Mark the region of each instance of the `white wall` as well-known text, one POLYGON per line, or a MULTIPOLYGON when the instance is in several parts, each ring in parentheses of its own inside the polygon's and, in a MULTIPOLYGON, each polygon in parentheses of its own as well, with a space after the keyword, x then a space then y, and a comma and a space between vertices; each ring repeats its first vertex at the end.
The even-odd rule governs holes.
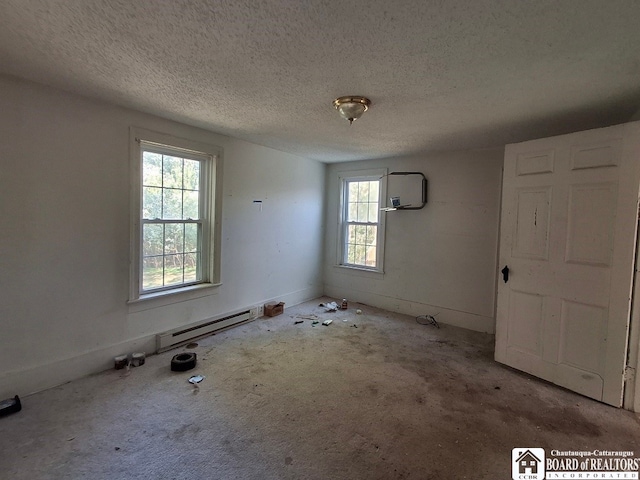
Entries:
POLYGON ((0 398, 33 392, 96 371, 112 367, 112 356, 133 351, 153 352, 156 333, 278 298, 292 305, 322 294, 321 272, 324 172, 323 164, 155 117, 0 75, 0 342, 0 398), (162 302, 127 305, 129 274, 129 126, 135 126, 223 147, 223 201, 221 278, 224 285, 161 307, 162 302), (263 199, 262 212, 251 202, 263 199))
MULTIPOLYGON (((324 278, 326 295, 343 298, 411 315, 437 314, 438 321, 480 331, 495 332, 495 318, 496 266, 503 149, 442 153, 414 157, 334 164, 327 169, 326 229, 324 278), (385 167, 390 171, 421 171, 428 177, 428 202, 424 209, 415 211, 398 211, 386 213, 386 234, 384 275, 364 273, 337 267, 339 191, 338 172, 385 167)), ((400 194, 401 200, 417 196, 406 182, 399 191, 393 192, 398 177, 388 177, 388 195, 400 194)), ((419 193, 419 181, 416 186, 419 193)))

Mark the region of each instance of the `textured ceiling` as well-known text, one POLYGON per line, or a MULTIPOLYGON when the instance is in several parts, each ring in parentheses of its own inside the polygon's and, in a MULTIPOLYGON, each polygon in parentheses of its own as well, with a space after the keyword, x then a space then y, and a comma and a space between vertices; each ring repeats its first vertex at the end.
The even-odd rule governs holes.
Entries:
POLYGON ((230 0, 101 1, 95 0, 1 0, 0 5, 0 72, 109 101, 324 162, 406 155, 425 151, 493 147, 506 143, 628 121, 640 106, 640 1, 404 0, 230 0), (332 99, 344 95, 365 95, 373 101, 370 110, 350 127, 331 106, 332 99))

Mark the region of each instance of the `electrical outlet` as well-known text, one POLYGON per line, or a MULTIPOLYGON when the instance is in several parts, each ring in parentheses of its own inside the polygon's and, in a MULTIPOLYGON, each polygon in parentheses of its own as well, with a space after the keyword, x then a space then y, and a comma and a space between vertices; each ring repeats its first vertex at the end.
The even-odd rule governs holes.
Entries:
POLYGON ((252 318, 258 318, 263 316, 264 314, 264 306, 262 305, 258 305, 260 306, 255 306, 250 309, 250 314, 252 318))
POLYGON ((260 317, 264 316, 264 305, 260 305, 257 307, 258 313, 258 317, 260 317))

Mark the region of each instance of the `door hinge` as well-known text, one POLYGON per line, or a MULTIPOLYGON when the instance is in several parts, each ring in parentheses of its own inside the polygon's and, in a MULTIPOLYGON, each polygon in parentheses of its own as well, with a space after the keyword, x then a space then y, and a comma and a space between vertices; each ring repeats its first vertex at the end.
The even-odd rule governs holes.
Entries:
POLYGON ((634 379, 636 373, 636 369, 627 365, 625 368, 623 377, 624 381, 630 381, 634 379))

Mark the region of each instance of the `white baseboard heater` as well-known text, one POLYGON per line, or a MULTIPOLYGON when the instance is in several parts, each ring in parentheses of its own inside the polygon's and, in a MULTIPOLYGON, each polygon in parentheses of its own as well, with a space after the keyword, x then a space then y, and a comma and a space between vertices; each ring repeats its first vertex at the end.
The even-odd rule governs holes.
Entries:
POLYGON ((222 317, 207 320, 159 334, 157 336, 157 352, 159 353, 181 345, 210 334, 218 330, 246 321, 255 317, 249 309, 222 317))

